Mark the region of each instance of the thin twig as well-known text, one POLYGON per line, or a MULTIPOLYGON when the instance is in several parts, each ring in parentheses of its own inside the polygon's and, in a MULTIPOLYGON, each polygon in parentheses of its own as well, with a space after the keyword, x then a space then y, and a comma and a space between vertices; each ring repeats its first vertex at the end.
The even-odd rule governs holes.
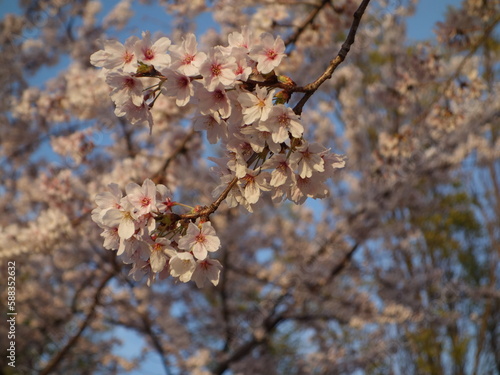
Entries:
POLYGON ((113 278, 115 274, 114 272, 110 272, 101 282, 94 296, 92 305, 89 309, 86 318, 82 322, 77 332, 66 344, 48 363, 45 368, 40 371, 39 375, 47 375, 53 372, 65 356, 76 344, 82 335, 85 329, 88 327, 95 315, 97 306, 100 304, 100 298, 103 291, 109 281, 113 278))
POLYGON ((313 82, 305 86, 304 88, 306 92, 294 108, 294 112, 299 116, 302 112, 303 106, 319 87, 327 80, 331 78, 334 71, 345 59, 351 47, 355 40, 355 36, 362 17, 370 1, 371 0, 363 0, 353 16, 353 21, 347 37, 337 55, 330 63, 324 73, 313 82))
POLYGON ((238 181, 238 177, 234 177, 228 185, 215 201, 209 206, 195 212, 186 214, 180 215, 181 219, 195 219, 199 217, 207 217, 211 214, 217 210, 220 205, 226 198, 229 193, 238 181))
POLYGON ((163 175, 172 161, 180 154, 187 150, 186 145, 196 132, 192 129, 185 137, 182 141, 175 149, 165 160, 160 168, 155 172, 151 178, 157 184, 162 182, 163 175))
POLYGON ((315 8, 293 34, 285 41, 285 45, 288 46, 292 44, 295 44, 300 36, 305 30, 314 20, 317 16, 323 7, 328 4, 330 0, 323 0, 319 5, 315 7, 315 8))

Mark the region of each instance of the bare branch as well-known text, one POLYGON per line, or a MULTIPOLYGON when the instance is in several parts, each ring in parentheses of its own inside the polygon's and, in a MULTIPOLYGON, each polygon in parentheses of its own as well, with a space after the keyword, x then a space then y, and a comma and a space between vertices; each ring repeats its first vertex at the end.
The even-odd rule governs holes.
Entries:
POLYGON ((323 0, 320 5, 315 7, 315 8, 308 16, 298 28, 295 33, 290 36, 285 42, 285 45, 288 46, 292 44, 295 44, 298 39, 300 36, 305 30, 314 20, 319 13, 324 7, 326 5, 329 3, 329 0, 323 0))
POLYGON ((96 312, 96 308, 99 306, 102 293, 107 284, 114 276, 116 272, 110 272, 101 282, 96 291, 93 300, 92 304, 88 311, 87 315, 81 323, 79 328, 77 332, 74 336, 70 338, 66 344, 48 363, 45 368, 40 371, 39 375, 47 375, 53 372, 58 365, 67 353, 75 346, 85 330, 89 325, 93 319, 96 312))
POLYGON ((155 172, 151 178, 156 184, 161 183, 164 178, 164 174, 171 162, 179 155, 187 150, 186 145, 191 139, 196 131, 192 130, 186 134, 185 138, 178 145, 175 149, 165 160, 161 167, 155 172))
POLYGON ((345 59, 351 47, 355 40, 355 36, 362 17, 370 1, 371 0, 363 0, 353 16, 354 18, 347 37, 336 57, 331 61, 324 73, 313 82, 305 86, 306 93, 297 104, 294 108, 294 112, 299 115, 301 114, 303 107, 308 100, 314 93, 326 80, 330 79, 335 70, 345 59))

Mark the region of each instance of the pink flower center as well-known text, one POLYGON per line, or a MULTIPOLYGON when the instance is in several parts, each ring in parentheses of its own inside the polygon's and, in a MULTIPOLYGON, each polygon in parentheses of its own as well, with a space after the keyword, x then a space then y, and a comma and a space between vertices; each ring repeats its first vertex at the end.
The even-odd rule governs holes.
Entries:
POLYGON ((135 82, 133 78, 131 77, 127 77, 124 81, 124 85, 125 87, 130 89, 134 87, 135 86, 135 82))
POLYGON ((150 48, 149 48, 144 51, 144 56, 146 60, 152 60, 155 56, 154 51, 150 48))
POLYGON ((221 90, 215 90, 213 94, 214 99, 219 102, 224 100, 225 98, 225 93, 221 90))
POLYGON ((147 197, 143 197, 141 201, 141 205, 142 207, 146 207, 150 205, 151 201, 151 198, 147 197))
POLYGON ((271 60, 273 60, 279 55, 274 51, 276 50, 271 49, 267 49, 265 52, 266 57, 271 60))
POLYGON ((304 151, 300 153, 302 154, 304 159, 306 159, 310 158, 311 154, 312 153, 308 150, 310 149, 307 149, 304 151))
POLYGON ((208 128, 212 128, 216 126, 217 124, 218 126, 218 124, 215 118, 211 116, 207 118, 206 122, 205 122, 208 128))
POLYGON ((281 171, 282 173, 286 173, 284 172, 289 168, 287 163, 286 162, 283 162, 279 163, 277 167, 276 168, 276 169, 281 171))
POLYGON ((181 76, 177 81, 177 86, 180 88, 184 88, 188 86, 189 84, 189 79, 187 77, 181 76))
POLYGON ((192 55, 185 55, 185 56, 182 62, 186 65, 191 63, 194 59, 195 57, 192 55))
POLYGON ((238 66, 238 67, 235 73, 237 75, 243 74, 244 73, 244 69, 243 66, 239 65, 238 66))
POLYGON ((196 242, 200 243, 204 243, 206 240, 205 235, 202 233, 201 233, 197 235, 195 241, 196 239, 196 242))
POLYGON ((246 184, 253 183, 254 183, 255 179, 255 176, 254 176, 247 174, 242 178, 248 183, 246 184))
POLYGON ((280 114, 277 119, 279 124, 283 126, 284 125, 288 125, 289 123, 289 118, 287 114, 280 114))
POLYGON ((222 68, 221 64, 212 64, 211 68, 211 72, 213 76, 219 76, 221 73, 222 68))
POLYGON ((129 63, 132 62, 133 58, 134 58, 134 54, 127 51, 124 54, 123 59, 125 63, 129 63))

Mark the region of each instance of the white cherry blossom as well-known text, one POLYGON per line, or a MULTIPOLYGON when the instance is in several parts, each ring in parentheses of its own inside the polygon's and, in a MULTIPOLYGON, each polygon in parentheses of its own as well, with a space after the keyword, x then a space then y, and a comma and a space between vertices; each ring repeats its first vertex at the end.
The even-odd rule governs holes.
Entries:
POLYGON ((207 57, 204 52, 198 52, 196 38, 194 34, 188 33, 180 45, 172 45, 169 50, 173 60, 170 68, 178 71, 178 72, 187 76, 194 76, 200 74, 200 67, 207 57))
POLYGON ((104 46, 104 49, 98 51, 91 55, 90 62, 97 67, 101 67, 112 70, 117 69, 121 70, 126 73, 131 73, 137 71, 137 59, 134 47, 139 38, 135 36, 131 36, 127 40, 124 45, 118 41, 114 40, 107 40, 103 42, 104 46))
POLYGON ((292 109, 281 104, 279 104, 272 107, 267 119, 258 123, 257 129, 270 132, 273 141, 277 143, 282 143, 289 139, 289 131, 294 138, 300 138, 305 130, 299 121, 299 117, 294 113, 292 109))
POLYGON ((226 86, 232 85, 236 79, 235 71, 237 70, 236 59, 232 56, 225 56, 220 49, 214 48, 209 51, 207 58, 200 68, 200 73, 203 77, 204 85, 208 91, 213 91, 221 85, 226 86))
POLYGON ((247 92, 241 92, 238 96, 238 100, 243 108, 243 119, 245 124, 251 124, 259 120, 266 121, 273 106, 273 98, 275 90, 268 91, 268 88, 256 86, 255 90, 255 94, 247 92))
POLYGON ((170 274, 174 277, 178 277, 180 281, 185 283, 191 280, 191 278, 196 267, 196 261, 191 253, 187 252, 178 252, 169 260, 170 274))
POLYGON ((155 66, 157 69, 165 67, 169 65, 171 61, 171 57, 166 53, 171 43, 170 39, 166 37, 161 37, 153 43, 151 40, 151 36, 149 31, 147 31, 142 33, 142 39, 137 41, 135 45, 135 52, 138 61, 140 61, 145 64, 155 66))
POLYGON ((204 288, 208 280, 210 282, 215 286, 218 285, 222 266, 218 260, 214 259, 206 258, 205 260, 196 260, 196 267, 190 279, 194 280, 198 288, 204 288))
POLYGON ((269 73, 281 63, 281 61, 285 56, 285 45, 283 41, 279 36, 275 39, 270 33, 262 33, 260 44, 253 47, 249 54, 250 57, 257 62, 257 68, 261 73, 265 74, 269 73))
POLYGON ((207 257, 208 252, 214 252, 218 250, 220 246, 220 241, 216 234, 216 233, 210 222, 205 222, 200 225, 197 225, 193 223, 189 223, 186 234, 182 236, 178 243, 179 249, 191 251, 197 259, 202 260, 207 257))

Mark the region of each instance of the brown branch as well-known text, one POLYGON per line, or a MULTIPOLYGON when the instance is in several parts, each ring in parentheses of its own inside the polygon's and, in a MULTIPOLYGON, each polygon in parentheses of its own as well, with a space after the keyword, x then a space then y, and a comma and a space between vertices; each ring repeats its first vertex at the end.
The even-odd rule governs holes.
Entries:
POLYGON ((355 252, 359 247, 359 243, 357 243, 353 245, 353 246, 344 256, 344 257, 341 262, 334 267, 331 271, 326 283, 327 284, 330 282, 344 270, 349 264, 355 252))
POLYGON ((164 173, 167 169, 172 161, 180 154, 187 150, 186 145, 196 132, 192 129, 185 137, 182 141, 174 150, 165 160, 160 168, 152 175, 151 180, 157 184, 162 182, 164 173))
MULTIPOLYGON (((272 310, 264 320, 262 326, 264 334, 257 336, 253 335, 249 340, 241 345, 228 357, 217 365, 213 371, 213 374, 221 375, 230 367, 231 363, 236 362, 252 352, 251 351, 266 341, 268 337, 276 328, 280 324, 288 320, 304 320, 309 319, 324 320, 339 319, 332 315, 319 314, 313 315, 289 314, 288 308, 276 315, 277 308, 286 297, 291 296, 288 291, 277 299, 272 310)), ((336 277, 346 268, 355 252, 358 248, 360 244, 356 243, 344 256, 341 262, 332 269, 326 283, 321 286, 326 285, 336 277)))
POLYGON ((298 39, 305 30, 314 20, 319 13, 324 7, 326 5, 331 1, 329 0, 323 0, 320 5, 315 7, 315 8, 298 28, 295 33, 290 36, 285 42, 285 45, 288 46, 292 44, 295 44, 298 39))
POLYGON ((201 209, 195 212, 179 215, 183 219, 195 219, 199 217, 207 217, 211 214, 217 210, 220 205, 226 198, 229 193, 238 181, 238 177, 234 177, 228 185, 224 190, 214 202, 208 206, 201 209))
POLYGON ((160 359, 166 374, 168 375, 172 373, 169 366, 170 366, 167 359, 167 354, 163 348, 162 344, 157 334, 153 330, 151 322, 149 318, 146 314, 139 314, 142 324, 142 326, 146 334, 150 337, 152 345, 155 349, 160 359))
POLYGON ((78 341, 82 335, 84 331, 88 326, 91 322, 94 317, 97 307, 100 303, 100 298, 103 291, 109 281, 114 277, 115 273, 111 272, 103 279, 101 283, 98 287, 96 292, 94 296, 93 302, 85 318, 81 323, 77 333, 72 337, 69 340, 66 344, 49 362, 39 373, 39 375, 47 375, 53 372, 58 365, 64 357, 78 341))
POLYGON ((371 0, 363 0, 353 16, 353 21, 347 37, 337 55, 330 63, 324 73, 313 82, 305 86, 304 88, 306 92, 294 108, 294 112, 299 116, 302 112, 303 106, 319 87, 327 80, 331 78, 333 73, 336 69, 345 59, 351 47, 355 40, 355 36, 362 17, 370 1, 371 0))
POLYGON ((257 336, 253 334, 250 340, 246 342, 239 347, 228 357, 217 365, 212 372, 214 374, 221 375, 228 369, 231 363, 236 362, 250 353, 255 348, 264 342, 269 334, 282 322, 285 320, 285 311, 277 315, 275 315, 277 309, 281 302, 290 295, 286 293, 277 298, 272 309, 262 323, 262 327, 264 331, 264 334, 257 336))
MULTIPOLYGON (((221 272, 221 279, 219 285, 219 293, 221 301, 221 314, 223 318, 224 326, 224 332, 225 336, 223 350, 224 352, 228 352, 230 343, 233 337, 233 329, 231 328, 231 324, 229 306, 228 297, 229 293, 228 288, 228 276, 226 272, 221 272)), ((221 262, 225 269, 230 264, 229 259, 229 252, 224 246, 221 262)))

